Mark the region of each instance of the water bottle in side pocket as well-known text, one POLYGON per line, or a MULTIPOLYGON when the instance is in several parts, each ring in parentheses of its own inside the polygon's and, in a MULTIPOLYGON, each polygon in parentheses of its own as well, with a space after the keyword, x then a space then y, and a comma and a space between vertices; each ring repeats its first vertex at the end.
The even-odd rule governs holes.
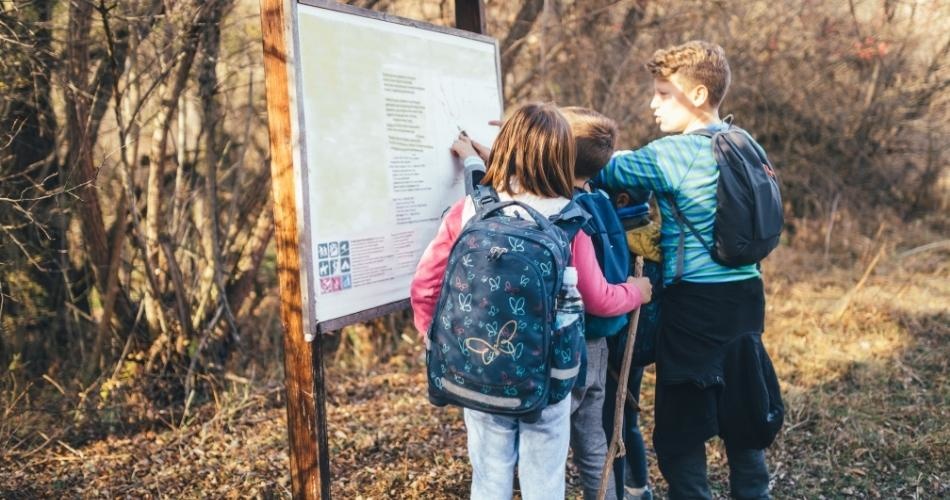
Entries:
POLYGON ((586 347, 584 343, 584 305, 577 284, 578 279, 576 268, 568 266, 564 269, 562 283, 555 305, 554 333, 552 340, 551 401, 559 400, 568 395, 575 384, 585 384, 584 362, 586 347))

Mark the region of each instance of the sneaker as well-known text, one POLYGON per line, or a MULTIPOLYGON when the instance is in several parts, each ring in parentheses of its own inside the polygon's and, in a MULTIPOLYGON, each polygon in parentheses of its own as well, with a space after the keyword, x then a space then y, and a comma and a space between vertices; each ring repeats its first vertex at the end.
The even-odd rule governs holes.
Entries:
POLYGON ((649 485, 637 488, 628 486, 624 486, 624 491, 623 500, 653 500, 653 495, 649 485))

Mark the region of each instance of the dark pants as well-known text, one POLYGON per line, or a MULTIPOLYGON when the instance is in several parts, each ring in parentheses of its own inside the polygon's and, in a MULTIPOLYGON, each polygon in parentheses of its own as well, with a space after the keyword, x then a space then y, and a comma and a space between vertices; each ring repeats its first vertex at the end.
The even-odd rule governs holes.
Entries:
MULTIPOLYGON (((656 360, 655 343, 660 324, 660 306, 663 286, 662 265, 651 261, 644 261, 643 275, 649 278, 654 290, 653 300, 649 303, 641 306, 634 347, 631 369, 628 378, 627 389, 634 402, 639 403, 640 391, 644 368, 656 360)), ((615 481, 618 497, 623 497, 624 488, 642 488, 648 486, 648 467, 645 444, 639 425, 639 413, 633 410, 633 405, 628 402, 624 407, 622 437, 626 454, 615 459, 612 477, 615 481)), ((613 430, 616 399, 616 394, 619 384, 616 375, 607 376, 603 419, 605 432, 609 443, 613 430)), ((621 370, 628 328, 627 326, 618 334, 608 338, 610 370, 619 375, 621 370)))
MULTIPOLYGON (((669 484, 669 498, 673 500, 712 499, 707 479, 705 444, 701 443, 674 455, 658 453, 658 464, 662 474, 669 484)), ((730 472, 729 476, 731 495, 734 499, 749 500, 769 499, 768 489, 769 475, 766 464, 764 450, 734 449, 730 448, 727 442, 726 449, 730 472)))
MULTIPOLYGON (((615 459, 612 478, 615 481, 618 497, 622 497, 623 487, 642 488, 648 484, 648 467, 645 443, 639 427, 639 413, 633 410, 631 403, 626 403, 624 410, 622 437, 626 454, 615 459)), ((609 396, 605 399, 603 418, 605 431, 609 442, 613 429, 616 400, 615 399, 618 383, 614 376, 608 376, 606 382, 606 391, 609 396)), ((635 396, 634 402, 639 402, 641 385, 644 368, 640 367, 632 367, 629 375, 627 387, 630 394, 635 396)))
MULTIPOLYGON (((762 332, 764 327, 765 299, 761 278, 754 278, 735 282, 715 283, 695 283, 683 282, 664 288, 662 324, 657 344, 657 382, 656 386, 654 444, 660 470, 670 486, 670 499, 711 499, 706 470, 705 441, 722 434, 723 424, 734 424, 736 412, 750 411, 748 407, 730 405, 722 399, 723 388, 731 383, 724 378, 725 347, 744 334, 762 332)), ((769 477, 764 450, 730 446, 730 439, 725 439, 730 471, 731 497, 738 499, 768 499, 769 477)), ((751 394, 741 404, 750 406, 762 402, 751 394)))
MULTIPOLYGON (((573 461, 578 471, 585 500, 596 499, 608 450, 607 438, 601 426, 604 409, 604 388, 608 356, 607 343, 605 337, 586 341, 587 353, 587 364, 586 383, 582 386, 575 385, 572 391, 571 418, 571 447, 573 451, 573 461)), ((609 483, 605 498, 609 500, 617 500, 616 490, 609 483)))

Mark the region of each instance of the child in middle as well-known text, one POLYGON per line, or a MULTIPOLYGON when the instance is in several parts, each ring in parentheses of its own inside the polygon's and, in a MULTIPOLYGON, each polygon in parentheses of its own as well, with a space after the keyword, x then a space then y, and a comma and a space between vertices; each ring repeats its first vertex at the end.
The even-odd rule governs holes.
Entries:
MULTIPOLYGON (((623 411, 622 437, 626 454, 616 459, 613 466, 615 486, 624 500, 652 500, 653 494, 649 485, 645 443, 639 427, 639 409, 640 391, 644 368, 655 361, 655 350, 656 336, 659 329, 659 302, 662 289, 662 264, 659 243, 659 225, 651 217, 650 200, 652 193, 645 190, 629 188, 608 191, 624 230, 627 250, 630 254, 630 262, 637 256, 644 258, 643 276, 649 279, 657 293, 649 304, 641 305, 631 366, 627 384, 628 398, 623 411)), ((627 339, 627 329, 607 341, 610 354, 608 368, 612 375, 607 378, 604 411, 604 428, 610 433, 614 427, 615 399, 619 384, 617 380, 627 339)))
MULTIPOLYGON (((463 413, 467 432, 467 442, 472 471, 471 497, 477 499, 511 499, 515 465, 517 464, 523 499, 563 499, 566 461, 570 434, 570 398, 545 407, 537 421, 529 422, 513 417, 487 413, 466 408, 463 413)), ((527 104, 517 108, 503 125, 489 155, 487 171, 482 183, 493 186, 502 200, 517 200, 548 216, 558 213, 570 202, 575 143, 567 122, 555 106, 547 104, 527 104)), ((428 331, 441 289, 449 253, 462 227, 475 211, 470 198, 466 197, 455 203, 447 212, 435 238, 428 246, 419 263, 410 290, 415 326, 424 335, 428 331)), ((647 280, 641 279, 613 285, 607 283, 599 269, 590 238, 580 231, 571 244, 572 264, 578 271, 577 287, 589 312, 608 316, 626 313, 650 299, 651 290, 647 280)), ((472 142, 465 136, 459 136, 451 150, 468 165, 482 162, 472 142)))
MULTIPOLYGON (((592 216, 583 230, 593 241, 598 263, 609 283, 623 283, 628 277, 630 265, 626 246, 624 229, 611 201, 603 191, 591 189, 588 182, 607 164, 613 153, 618 131, 614 121, 590 109, 579 107, 561 108, 570 125, 575 138, 576 146, 574 177, 574 200, 592 216)), ((578 470, 585 500, 592 500, 597 497, 608 447, 608 440, 613 427, 605 428, 604 423, 614 415, 604 415, 606 395, 612 408, 616 385, 608 394, 608 363, 612 355, 608 347, 608 339, 623 331, 627 323, 626 315, 608 317, 589 314, 585 317, 585 336, 587 351, 587 365, 586 384, 574 387, 572 395, 571 439, 574 462, 578 470)), ((611 480, 607 482, 606 500, 616 499, 622 481, 611 480)), ((629 451, 643 455, 642 460, 645 465, 645 457, 641 439, 639 448, 629 451)))

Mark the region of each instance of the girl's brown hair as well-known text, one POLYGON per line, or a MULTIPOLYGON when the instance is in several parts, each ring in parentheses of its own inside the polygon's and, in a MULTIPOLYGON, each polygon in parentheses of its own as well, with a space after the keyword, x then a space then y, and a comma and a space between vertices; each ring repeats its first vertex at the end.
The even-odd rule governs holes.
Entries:
POLYGON ((528 103, 517 108, 505 122, 491 150, 483 184, 491 185, 498 191, 512 192, 511 179, 515 181, 521 190, 543 197, 562 197, 571 198, 575 156, 575 142, 569 124, 554 104, 528 103))

